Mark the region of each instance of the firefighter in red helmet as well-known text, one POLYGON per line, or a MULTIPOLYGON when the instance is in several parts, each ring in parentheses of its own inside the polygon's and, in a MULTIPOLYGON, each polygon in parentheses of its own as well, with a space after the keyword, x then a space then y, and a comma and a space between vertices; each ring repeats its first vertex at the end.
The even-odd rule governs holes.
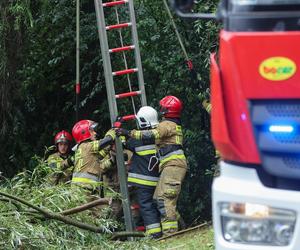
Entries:
POLYGON ((181 113, 182 109, 183 108, 182 103, 177 97, 173 96, 167 96, 163 98, 162 98, 159 103, 160 105, 160 111, 162 115, 166 118, 180 118, 181 113))
POLYGON ((147 130, 143 131, 137 130, 128 131, 124 129, 117 129, 117 134, 122 135, 140 140, 147 141, 154 138, 158 150, 160 178, 154 194, 154 198, 157 203, 158 209, 161 215, 161 220, 162 230, 164 234, 172 233, 178 231, 178 221, 176 208, 177 206, 177 200, 181 190, 181 185, 186 173, 187 164, 183 149, 183 137, 180 117, 183 106, 181 101, 176 96, 167 96, 160 100, 160 111, 163 115, 163 119, 155 129, 147 130))
POLYGON ((73 162, 71 154, 70 155, 71 149, 71 144, 73 139, 71 135, 71 134, 64 130, 63 130, 56 134, 56 135, 54 139, 55 144, 56 152, 50 155, 49 156, 46 161, 48 165, 51 169, 51 173, 48 177, 48 181, 52 184, 56 185, 60 183, 65 183, 70 181, 71 179, 73 166, 73 162))
POLYGON ((109 155, 110 150, 115 138, 115 130, 109 130, 103 139, 97 140, 97 132, 98 123, 90 120, 81 120, 74 125, 72 132, 73 136, 77 143, 77 146, 75 152, 75 166, 72 179, 72 183, 83 187, 91 191, 91 193, 94 193, 102 183, 101 175, 107 171, 112 165, 110 160, 109 155))

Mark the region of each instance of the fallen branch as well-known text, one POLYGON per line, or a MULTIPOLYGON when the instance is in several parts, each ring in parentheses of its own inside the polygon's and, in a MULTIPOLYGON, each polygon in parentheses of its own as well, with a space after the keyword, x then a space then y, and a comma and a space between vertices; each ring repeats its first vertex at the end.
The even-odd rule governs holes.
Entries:
POLYGON ((12 195, 4 193, 0 191, 0 195, 4 196, 17 201, 40 212, 42 214, 47 218, 57 220, 65 223, 71 225, 75 226, 79 228, 97 233, 107 233, 107 228, 106 230, 103 226, 98 227, 80 222, 69 218, 60 214, 57 214, 45 209, 39 207, 30 203, 22 198, 16 197, 12 195))
POLYGON ((17 212, 18 211, 22 210, 22 208, 18 203, 11 199, 1 197, 0 200, 1 201, 8 202, 15 206, 17 208, 17 212))
POLYGON ((116 232, 112 234, 111 240, 116 240, 121 238, 134 237, 145 237, 145 233, 143 232, 116 232))
POLYGON ((25 215, 32 216, 38 219, 44 219, 45 217, 36 211, 19 211, 21 212, 17 211, 18 212, 14 211, 9 212, 1 213, 1 216, 15 216, 17 212, 18 213, 22 215, 25 215))
POLYGON ((69 215, 81 212, 96 206, 99 205, 107 205, 111 204, 111 199, 103 198, 101 198, 96 200, 77 207, 66 210, 59 213, 59 214, 64 215, 69 215))

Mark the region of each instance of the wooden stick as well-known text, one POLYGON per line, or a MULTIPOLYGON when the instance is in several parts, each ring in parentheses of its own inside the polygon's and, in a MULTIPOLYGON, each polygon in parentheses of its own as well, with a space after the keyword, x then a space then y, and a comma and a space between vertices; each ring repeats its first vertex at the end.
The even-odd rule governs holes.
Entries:
POLYGON ((96 200, 95 200, 91 202, 81 205, 77 207, 72 208, 61 212, 58 214, 65 215, 69 215, 81 212, 96 206, 99 205, 107 205, 111 204, 111 199, 105 198, 101 198, 96 200))
POLYGON ((128 232, 125 231, 121 232, 117 232, 113 233, 112 238, 111 236, 111 240, 116 240, 120 238, 135 237, 145 237, 145 233, 143 232, 139 232, 133 231, 135 232, 128 232))

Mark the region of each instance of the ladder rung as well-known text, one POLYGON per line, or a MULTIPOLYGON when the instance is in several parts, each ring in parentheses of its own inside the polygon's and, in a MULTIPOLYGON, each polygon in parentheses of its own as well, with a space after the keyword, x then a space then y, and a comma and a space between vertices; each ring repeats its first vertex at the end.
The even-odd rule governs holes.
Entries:
POLYGON ((122 28, 131 26, 133 24, 130 22, 128 23, 123 23, 114 25, 106 26, 106 30, 108 30, 122 28))
POLYGON ((136 116, 134 115, 126 115, 128 116, 124 116, 121 118, 125 121, 134 120, 136 119, 136 116))
POLYGON ((113 76, 117 76, 127 74, 133 73, 138 71, 138 69, 136 68, 132 68, 134 69, 129 69, 118 71, 112 73, 113 76))
POLYGON ((118 5, 128 3, 128 0, 121 0, 119 1, 115 1, 111 2, 103 3, 103 7, 109 7, 118 5))
POLYGON ((132 91, 134 92, 130 92, 119 94, 116 95, 116 98, 119 99, 128 97, 140 95, 141 93, 141 91, 132 91))
POLYGON ((119 47, 117 48, 109 49, 109 52, 112 53, 119 52, 123 51, 130 50, 134 49, 136 47, 134 45, 130 45, 130 46, 119 47))

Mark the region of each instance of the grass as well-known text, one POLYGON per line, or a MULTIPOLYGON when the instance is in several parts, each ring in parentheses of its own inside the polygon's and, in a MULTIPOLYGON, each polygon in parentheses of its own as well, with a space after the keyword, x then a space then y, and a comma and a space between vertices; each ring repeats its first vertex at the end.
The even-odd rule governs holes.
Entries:
MULTIPOLYGON (((214 238, 213 230, 211 226, 207 226, 200 229, 195 230, 187 233, 162 240, 157 241, 151 240, 146 238, 131 242, 130 241, 122 242, 111 242, 110 249, 127 250, 195 250, 214 250, 213 236, 214 238)), ((101 250, 104 248, 98 247, 100 248, 96 247, 91 250, 101 250)))
POLYGON ((154 246, 158 249, 173 250, 177 249, 184 250, 191 250, 195 249, 200 250, 212 250, 214 249, 213 238, 214 236, 212 227, 204 227, 204 228, 189 232, 182 235, 164 240, 158 241, 156 245, 155 243, 154 246))

